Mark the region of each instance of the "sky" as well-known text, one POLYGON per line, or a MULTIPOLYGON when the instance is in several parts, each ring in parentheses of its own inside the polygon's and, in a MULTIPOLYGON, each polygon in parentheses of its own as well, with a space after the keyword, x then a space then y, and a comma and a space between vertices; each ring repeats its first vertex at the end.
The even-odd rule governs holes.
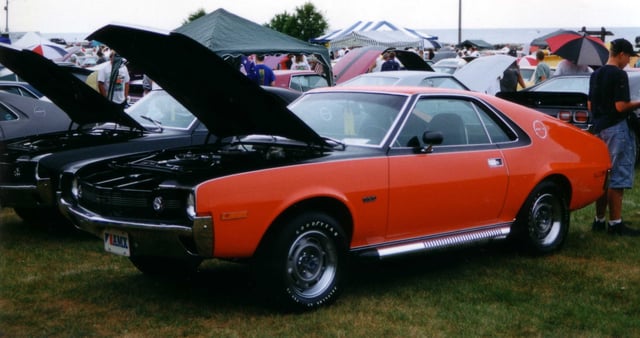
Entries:
MULTIPOLYGON (((188 16, 201 8, 208 13, 220 8, 260 24, 267 23, 276 15, 286 12, 290 14, 307 2, 311 2, 328 21, 330 30, 344 28, 358 21, 373 21, 384 20, 403 27, 423 30, 449 28, 458 28, 459 6, 461 2, 462 28, 563 28, 579 30, 583 25, 590 29, 617 27, 639 27, 637 1, 629 0, 540 0, 532 1, 508 0, 303 0, 117 0, 0 0, 3 6, 8 2, 8 28, 10 32, 37 31, 41 33, 89 33, 109 23, 119 23, 136 25, 165 30, 178 28, 188 16)), ((0 31, 5 32, 7 27, 7 11, 1 11, 0 16, 0 31)))

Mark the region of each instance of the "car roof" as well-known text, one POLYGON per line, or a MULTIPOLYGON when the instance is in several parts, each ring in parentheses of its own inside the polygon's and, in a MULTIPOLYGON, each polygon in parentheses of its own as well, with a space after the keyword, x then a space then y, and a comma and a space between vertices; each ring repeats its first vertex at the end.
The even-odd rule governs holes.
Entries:
POLYGON ((373 72, 362 74, 340 84, 337 86, 345 86, 343 85, 354 86, 351 84, 361 78, 389 78, 397 80, 395 85, 414 85, 413 80, 417 86, 421 80, 428 78, 449 78, 458 83, 463 87, 466 88, 468 87, 452 74, 438 71, 426 71, 404 70, 400 70, 396 71, 373 72))
POLYGON ((394 71, 374 72, 362 74, 359 76, 366 77, 409 77, 442 76, 451 77, 451 74, 446 73, 442 72, 432 71, 405 70, 404 70, 398 70, 394 71))
POLYGON ((314 71, 310 70, 273 70, 274 74, 277 75, 288 75, 301 74, 316 75, 321 76, 314 71))
POLYGON ((324 87, 316 88, 304 93, 303 95, 324 92, 364 92, 384 94, 414 95, 419 94, 462 94, 467 95, 471 92, 462 90, 429 87, 409 86, 337 86, 332 87, 324 87))

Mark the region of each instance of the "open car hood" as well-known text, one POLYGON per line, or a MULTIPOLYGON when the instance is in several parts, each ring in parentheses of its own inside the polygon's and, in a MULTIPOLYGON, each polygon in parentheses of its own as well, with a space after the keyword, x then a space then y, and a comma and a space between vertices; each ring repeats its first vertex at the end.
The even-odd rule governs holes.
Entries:
POLYGON ((66 69, 57 65, 48 59, 29 50, 23 50, 4 44, 0 44, 0 63, 31 84, 66 113, 72 121, 80 125, 95 123, 113 122, 134 128, 143 129, 140 124, 124 112, 122 108, 104 97, 66 69))
POLYGON ((220 138, 234 136, 255 134, 276 135, 312 144, 325 145, 324 140, 313 130, 288 109, 283 101, 273 94, 267 92, 205 46, 186 36, 176 32, 168 33, 112 24, 103 27, 90 35, 87 39, 100 41, 108 45, 150 77, 194 114, 206 125, 210 132, 220 138), (158 46, 162 46, 162 52, 158 53, 158 46))
POLYGON ((502 77, 505 70, 518 59, 514 57, 505 55, 490 55, 476 58, 457 70, 454 75, 470 89, 473 91, 485 93, 488 89, 492 87, 498 79, 502 77))
POLYGON ((435 70, 418 54, 412 51, 408 50, 399 50, 395 49, 397 50, 392 50, 396 53, 396 58, 400 61, 406 70, 431 71, 435 70))

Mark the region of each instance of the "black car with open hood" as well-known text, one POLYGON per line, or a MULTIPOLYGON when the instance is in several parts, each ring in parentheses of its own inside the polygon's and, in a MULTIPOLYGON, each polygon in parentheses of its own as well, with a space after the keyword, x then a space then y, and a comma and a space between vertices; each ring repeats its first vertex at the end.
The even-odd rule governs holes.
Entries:
MULTIPOLYGON (((0 203, 5 207, 12 207, 24 219, 31 222, 50 220, 52 214, 58 215, 55 199, 60 174, 66 170, 72 170, 90 161, 140 152, 214 142, 217 137, 186 108, 165 90, 154 90, 126 111, 105 98, 69 72, 50 61, 30 51, 21 50, 5 45, 0 45, 0 62, 36 87, 67 113, 73 122, 66 132, 38 135, 14 140, 8 143, 0 156, 0 203)), ((169 65, 160 60, 135 60, 141 70, 154 69, 150 64, 160 62, 162 67, 182 71, 174 64, 169 65)), ((263 91, 265 96, 275 105, 281 100, 292 101, 290 91, 284 96, 263 91)), ((203 69, 217 66, 209 61, 198 64, 203 69)), ((214 105, 214 109, 231 109, 230 104, 221 104, 219 108, 214 105)))
POLYGON ((231 136, 259 134, 280 136, 312 144, 324 144, 323 139, 290 111, 282 100, 270 95, 225 61, 203 45, 184 35, 176 32, 167 33, 117 25, 108 25, 91 34, 88 38, 104 42, 124 56, 131 62, 143 68, 145 73, 167 91, 202 121, 213 134, 220 138, 231 136), (156 46, 163 46, 163 53, 157 53, 156 46), (189 59, 184 61, 185 53, 189 59))

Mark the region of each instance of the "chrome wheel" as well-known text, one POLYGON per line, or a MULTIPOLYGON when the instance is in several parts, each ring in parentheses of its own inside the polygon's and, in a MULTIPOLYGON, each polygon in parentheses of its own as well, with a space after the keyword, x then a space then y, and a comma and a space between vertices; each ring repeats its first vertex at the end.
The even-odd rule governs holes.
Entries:
POLYGON ((548 193, 538 197, 532 207, 531 223, 529 229, 530 237, 541 245, 545 246, 554 242, 559 235, 562 228, 562 206, 560 200, 548 193))
POLYGON ((337 249, 330 238, 325 233, 318 231, 309 231, 301 234, 293 243, 289 251, 286 268, 287 276, 291 285, 290 290, 300 296, 311 298, 316 297, 324 292, 331 286, 336 274, 336 268, 338 261, 337 249))
POLYGON ((256 253, 256 278, 261 291, 268 299, 269 303, 285 310, 302 311, 314 309, 334 302, 342 290, 346 280, 348 240, 343 230, 334 218, 324 213, 309 211, 286 218, 272 228, 261 244, 256 253))
POLYGON ((553 182, 547 181, 539 184, 531 193, 517 216, 512 230, 514 238, 518 240, 530 253, 537 254, 544 254, 552 252, 560 248, 564 243, 570 222, 568 204, 561 188, 553 182))

